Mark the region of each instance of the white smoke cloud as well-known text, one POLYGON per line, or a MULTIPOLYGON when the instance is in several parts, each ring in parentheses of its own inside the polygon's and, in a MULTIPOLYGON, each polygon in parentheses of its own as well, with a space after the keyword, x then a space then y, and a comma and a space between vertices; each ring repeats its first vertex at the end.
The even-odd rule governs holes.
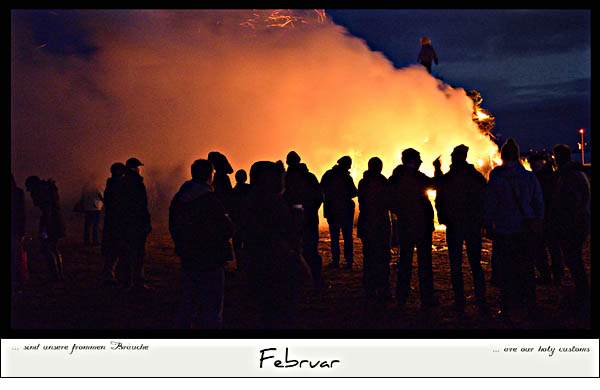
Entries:
MULTIPOLYGON (((56 178, 63 194, 78 194, 87 177, 93 174, 108 177, 110 164, 135 156, 145 164, 143 173, 154 205, 162 209, 181 183, 189 177, 189 167, 196 158, 204 158, 213 150, 225 153, 235 170, 248 168, 257 160, 284 160, 289 150, 296 150, 318 178, 343 155, 349 154, 354 158, 353 175, 359 180, 370 156, 381 157, 387 176, 400 161, 399 153, 409 147, 419 150, 424 162, 422 170, 432 175, 431 162, 441 154, 444 171, 450 163, 449 155, 454 146, 463 143, 470 147, 469 161, 485 160, 496 147, 487 137, 481 135, 471 118, 473 107, 464 90, 443 84, 418 65, 398 70, 380 53, 371 51, 363 41, 349 35, 343 27, 327 22, 294 23, 283 28, 266 28, 251 11, 90 11, 81 19, 99 49, 91 60, 53 55, 41 49, 30 48, 33 61, 19 61, 13 47, 11 145, 13 171, 21 184, 29 174, 56 178), (241 23, 252 18, 257 21, 252 28, 241 23)), ((296 15, 318 17, 307 10, 296 15)))

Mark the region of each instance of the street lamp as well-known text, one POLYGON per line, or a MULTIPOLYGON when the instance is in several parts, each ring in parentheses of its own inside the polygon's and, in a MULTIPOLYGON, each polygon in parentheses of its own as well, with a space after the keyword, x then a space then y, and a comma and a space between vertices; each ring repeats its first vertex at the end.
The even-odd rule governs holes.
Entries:
POLYGON ((582 166, 584 163, 584 130, 582 127, 579 131, 579 132, 581 135, 581 142, 580 146, 581 152, 581 158, 582 166))

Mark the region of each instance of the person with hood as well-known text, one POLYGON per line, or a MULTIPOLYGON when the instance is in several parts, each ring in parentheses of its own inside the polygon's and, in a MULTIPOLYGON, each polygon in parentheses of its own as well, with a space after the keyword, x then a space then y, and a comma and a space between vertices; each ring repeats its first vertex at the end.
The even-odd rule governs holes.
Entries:
POLYGON ((250 170, 250 180, 251 190, 248 196, 242 220, 242 233, 248 259, 248 273, 249 291, 259 316, 258 328, 271 329, 288 329, 296 327, 296 295, 302 276, 298 271, 298 265, 306 265, 300 254, 301 249, 297 222, 294 218, 290 207, 283 197, 285 169, 282 162, 258 161, 253 164, 250 170))
POLYGON ((487 311, 485 284, 484 276, 481 264, 481 253, 482 241, 481 230, 483 226, 483 206, 485 190, 487 182, 484 176, 466 161, 469 147, 462 145, 456 146, 451 154, 451 164, 448 172, 444 175, 438 165, 435 172, 436 182, 436 196, 435 203, 439 223, 446 225, 446 239, 450 264, 451 278, 455 300, 455 308, 459 313, 464 311, 466 302, 462 269, 463 241, 465 244, 473 280, 478 309, 483 312, 487 311))
POLYGON ((40 209, 42 213, 40 218, 39 229, 42 253, 46 259, 49 268, 50 276, 53 281, 60 281, 64 280, 63 265, 62 256, 58 248, 58 240, 66 236, 65 222, 61 212, 58 189, 53 179, 43 180, 36 176, 31 176, 27 178, 25 183, 26 189, 31 195, 34 205, 40 209))
MULTIPOLYGON (((428 190, 435 189, 435 180, 419 171, 422 162, 419 151, 409 147, 402 152, 402 163, 396 167, 388 180, 389 184, 391 201, 390 207, 392 212, 397 215, 400 246, 400 255, 397 270, 397 278, 396 299, 399 308, 403 308, 408 298, 410 291, 412 268, 412 261, 415 245, 417 249, 418 273, 421 307, 424 311, 438 305, 434 292, 432 258, 432 234, 434 230, 434 211, 427 194, 428 190)), ((438 158, 434 163, 434 167, 440 163, 438 158)))
POLYGON ((119 246, 121 254, 120 260, 130 271, 129 288, 134 291, 152 290, 145 282, 143 271, 144 267, 145 247, 147 236, 152 231, 151 218, 148 208, 148 204, 146 188, 140 173, 140 166, 144 165, 139 159, 132 157, 126 161, 126 171, 123 179, 115 182, 114 191, 116 210, 115 214, 117 230, 116 234, 120 242, 119 246))
POLYGON ((552 149, 558 167, 556 187, 553 195, 549 219, 552 236, 557 244, 564 263, 570 270, 575 287, 576 294, 581 310, 585 315, 589 315, 590 292, 587 275, 584 266, 582 256, 582 246, 590 233, 591 223, 591 188, 589 178, 583 171, 583 166, 571 160, 571 148, 566 145, 557 145, 552 149))
POLYGON ((192 179, 184 183, 171 201, 169 212, 169 230, 175 246, 175 251, 181 260, 181 276, 182 298, 179 312, 175 321, 175 328, 191 328, 195 315, 200 307, 196 327, 204 329, 218 329, 222 327, 223 315, 225 274, 224 266, 232 251, 230 240, 233 234, 233 225, 211 185, 214 173, 213 164, 207 160, 196 160, 191 167, 192 179))
POLYGON ((234 172, 234 171, 225 155, 219 152, 214 151, 209 153, 207 158, 213 165, 215 170, 213 184, 214 192, 220 200, 224 207, 228 210, 229 206, 232 188, 231 181, 228 175, 234 172))
POLYGON ((431 45, 431 40, 427 37, 421 37, 420 40, 421 49, 419 53, 417 61, 427 69, 430 74, 431 72, 432 63, 435 62, 436 65, 438 65, 439 61, 434 49, 431 45))
POLYGON ((511 321, 511 313, 519 299, 523 299, 529 315, 535 315, 536 305, 536 290, 534 260, 531 242, 533 222, 542 220, 544 216, 544 205, 543 196, 539 182, 534 173, 527 170, 521 165, 519 148, 514 139, 508 138, 501 149, 501 156, 503 164, 493 169, 490 173, 484 204, 484 223, 485 229, 492 231, 495 243, 494 249, 497 253, 497 264, 499 268, 500 300, 500 315, 504 320, 511 321))
POLYGON ((331 239, 332 262, 330 268, 339 268, 340 262, 339 234, 341 229, 344 242, 344 256, 346 263, 346 268, 351 269, 353 265, 354 256, 353 247, 353 229, 355 205, 353 198, 357 196, 357 189, 351 176, 349 171, 352 165, 352 160, 350 156, 343 156, 338 160, 336 165, 329 170, 323 175, 320 183, 324 193, 324 216, 328 222, 331 239))
POLYGON ((302 158, 294 151, 290 151, 287 156, 286 161, 288 168, 285 174, 285 190, 283 194, 284 198, 291 207, 296 207, 302 211, 301 233, 302 239, 302 253, 311 270, 314 284, 319 289, 321 282, 322 259, 318 251, 319 233, 319 220, 318 211, 323 201, 323 193, 319 182, 315 175, 308 170, 306 164, 300 162, 302 158))
POLYGON ((110 168, 111 176, 106 181, 105 189, 103 195, 104 208, 105 210, 101 246, 101 253, 105 259, 104 265, 102 273, 102 277, 107 283, 116 285, 117 281, 115 273, 117 264, 119 264, 120 248, 120 237, 118 236, 119 222, 116 214, 118 207, 117 200, 115 196, 114 189, 124 177, 127 169, 124 163, 117 162, 112 164, 110 168))
POLYGON ((363 246, 363 282, 368 298, 373 298, 383 301, 391 297, 389 289, 389 270, 391 242, 390 200, 388 190, 388 180, 381 174, 383 163, 378 157, 373 157, 368 162, 368 170, 364 172, 363 176, 358 185, 358 193, 359 213, 357 225, 357 236, 361 239, 363 246))

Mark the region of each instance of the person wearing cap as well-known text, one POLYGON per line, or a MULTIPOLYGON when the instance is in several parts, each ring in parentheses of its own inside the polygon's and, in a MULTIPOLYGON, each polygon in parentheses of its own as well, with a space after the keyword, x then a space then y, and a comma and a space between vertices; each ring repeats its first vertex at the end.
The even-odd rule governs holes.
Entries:
POLYGON ((127 169, 125 163, 117 162, 112 164, 110 168, 111 176, 106 181, 105 189, 103 195, 105 213, 102 232, 101 247, 101 253, 105 259, 103 270, 101 276, 105 282, 117 285, 117 280, 115 276, 115 271, 116 267, 119 263, 119 238, 117 231, 119 227, 119 223, 116 216, 117 204, 117 199, 115 198, 114 189, 124 177, 127 169))
POLYGON ((62 254, 59 252, 58 243, 59 239, 66 236, 66 228, 64 219, 61 210, 58 189, 53 179, 43 180, 36 176, 31 176, 27 178, 25 183, 26 189, 31 195, 34 205, 40 209, 42 213, 40 218, 39 229, 42 253, 46 259, 49 268, 50 276, 53 281, 63 281, 64 279, 62 254))
POLYGON ((432 259, 432 233, 434 229, 434 212, 426 191, 436 188, 434 180, 418 170, 422 163, 419 151, 409 147, 402 152, 402 163, 395 168, 389 179, 389 183, 391 202, 391 211, 396 214, 398 221, 398 229, 400 244, 400 254, 397 271, 396 299, 399 308, 403 308, 410 293, 410 282, 412 270, 412 259, 415 246, 417 250, 419 289, 422 309, 429 309, 437 305, 437 300, 434 294, 432 259))
POLYGON ((357 189, 351 176, 349 171, 352 165, 352 160, 350 156, 343 156, 338 160, 336 165, 329 170, 323 175, 320 183, 324 193, 324 216, 328 222, 331 241, 332 262, 330 268, 339 268, 340 264, 340 256, 339 235, 341 230, 344 242, 344 258, 346 262, 346 268, 351 269, 353 265, 354 256, 353 245, 353 229, 355 206, 353 198, 357 196, 357 189))
POLYGON ((492 231, 495 245, 494 250, 497 255, 497 264, 499 268, 500 306, 499 316, 508 323, 512 323, 512 313, 522 298, 529 315, 533 317, 536 313, 536 289, 532 237, 532 231, 528 225, 528 221, 542 220, 544 216, 544 202, 541 187, 534 173, 525 169, 521 164, 519 147, 513 138, 508 138, 501 149, 502 165, 494 168, 490 173, 484 203, 484 226, 486 230, 492 231))
POLYGON ((294 151, 290 151, 287 156, 286 161, 288 168, 285 174, 285 190, 283 194, 284 198, 291 207, 301 210, 301 228, 303 255, 311 270, 315 287, 320 288, 321 280, 322 259, 318 251, 319 233, 319 220, 318 211, 323 201, 323 193, 319 182, 315 175, 309 171, 305 163, 301 163, 301 157, 294 151))
POLYGON ((437 164, 435 174, 437 186, 435 204, 439 223, 446 226, 446 239, 450 264, 451 278, 455 300, 455 308, 459 313, 464 311, 466 302, 462 269, 462 263, 463 241, 465 245, 471 271, 478 308, 483 312, 487 311, 485 284, 484 276, 481 264, 481 252, 482 240, 481 231, 483 224, 483 201, 487 182, 484 176, 471 164, 467 162, 468 147, 462 144, 454 148, 451 154, 451 164, 448 172, 444 175, 437 164))
POLYGON ((116 224, 120 243, 121 261, 126 265, 130 272, 128 287, 132 291, 151 290, 144 280, 143 267, 147 235, 151 232, 151 217, 148 210, 146 189, 139 168, 144 165, 138 158, 132 157, 125 162, 126 171, 123 179, 115 183, 116 213, 116 224))

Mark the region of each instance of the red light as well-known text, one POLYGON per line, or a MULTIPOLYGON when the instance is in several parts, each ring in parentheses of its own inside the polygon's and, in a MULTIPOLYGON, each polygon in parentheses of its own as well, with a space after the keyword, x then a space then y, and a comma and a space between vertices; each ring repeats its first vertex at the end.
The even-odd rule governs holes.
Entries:
POLYGON ((580 129, 579 132, 581 134, 585 133, 584 132, 584 129, 580 129))

